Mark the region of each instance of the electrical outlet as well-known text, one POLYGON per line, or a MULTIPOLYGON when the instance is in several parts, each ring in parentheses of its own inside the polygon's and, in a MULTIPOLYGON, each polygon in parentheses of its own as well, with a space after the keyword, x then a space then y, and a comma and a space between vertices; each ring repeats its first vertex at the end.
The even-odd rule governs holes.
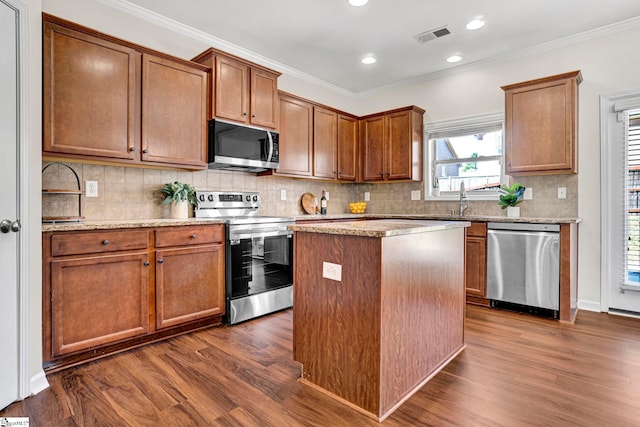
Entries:
POLYGON ((370 201, 370 192, 364 192, 364 201, 370 201))
POLYGON ((286 189, 281 189, 280 194, 280 200, 282 201, 286 201, 286 197, 287 197, 286 193, 286 189))
POLYGON ((421 194, 420 190, 412 190, 411 193, 411 200, 413 201, 420 200, 421 196, 421 194))
POLYGON ((336 264, 327 262, 323 262, 323 277, 332 280, 340 282, 341 280, 341 271, 342 267, 340 264, 336 264))
POLYGON ((524 200, 532 200, 533 198, 533 191, 531 187, 527 187, 529 188, 526 188, 523 196, 524 200))
POLYGON ((558 187, 558 199, 566 199, 566 187, 558 187))
POLYGON ((98 197, 98 182, 96 181, 85 181, 85 196, 88 197, 98 197))

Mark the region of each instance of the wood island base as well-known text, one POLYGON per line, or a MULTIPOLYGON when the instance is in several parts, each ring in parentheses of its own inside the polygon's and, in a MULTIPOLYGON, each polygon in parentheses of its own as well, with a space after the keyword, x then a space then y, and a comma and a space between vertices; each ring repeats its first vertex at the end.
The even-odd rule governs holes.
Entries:
POLYGON ((292 227, 296 232, 294 236, 294 359, 302 365, 301 381, 377 421, 383 421, 459 354, 464 348, 464 320, 465 302, 464 269, 464 224, 435 221, 377 220, 347 223, 298 225, 292 227), (402 233, 402 224, 406 224, 406 234, 402 233))

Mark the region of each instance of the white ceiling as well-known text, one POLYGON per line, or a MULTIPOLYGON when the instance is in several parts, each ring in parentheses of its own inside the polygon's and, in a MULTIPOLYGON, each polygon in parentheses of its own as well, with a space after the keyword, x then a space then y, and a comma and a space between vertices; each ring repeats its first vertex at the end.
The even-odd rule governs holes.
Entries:
POLYGON ((439 75, 463 67, 507 57, 525 51, 583 38, 597 30, 601 32, 623 25, 640 25, 640 0, 371 0, 363 7, 355 8, 341 0, 127 0, 134 4, 331 84, 351 92, 359 92, 415 78, 439 75), (446 25, 452 34, 421 44, 414 39, 415 35, 446 25), (484 16, 486 26, 476 31, 465 30, 466 23, 477 16, 484 16), (368 66, 361 64, 360 59, 367 53, 375 54, 378 62, 368 66), (453 54, 460 54, 464 59, 456 64, 449 64, 444 59, 453 54))

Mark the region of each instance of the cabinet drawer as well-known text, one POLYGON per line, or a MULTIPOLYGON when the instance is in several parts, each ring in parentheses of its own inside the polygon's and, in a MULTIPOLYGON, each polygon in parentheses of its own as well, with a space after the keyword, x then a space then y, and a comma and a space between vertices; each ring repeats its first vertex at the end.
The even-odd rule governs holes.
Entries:
POLYGON ((155 231, 155 247, 165 247, 191 245, 210 243, 222 243, 224 240, 224 225, 213 225, 211 226, 187 227, 180 227, 164 229, 159 229, 155 231))
POLYGON ((466 228, 466 236, 482 237, 486 237, 487 233, 487 227, 485 222, 471 222, 470 226, 466 228))
POLYGON ((74 233, 54 234, 51 238, 51 256, 59 256, 108 252, 144 249, 148 247, 148 231, 128 231, 115 231, 88 233, 74 233))

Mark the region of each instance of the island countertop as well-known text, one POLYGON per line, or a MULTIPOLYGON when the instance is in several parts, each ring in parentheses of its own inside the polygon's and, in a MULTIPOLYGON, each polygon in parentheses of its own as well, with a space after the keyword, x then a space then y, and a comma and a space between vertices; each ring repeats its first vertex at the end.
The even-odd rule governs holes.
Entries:
POLYGON ((290 225, 288 228, 293 231, 302 232, 345 235, 379 238, 386 237, 429 232, 437 231, 456 228, 462 228, 470 226, 470 222, 466 221, 446 221, 424 220, 392 219, 371 219, 373 220, 362 221, 332 222, 290 225))

